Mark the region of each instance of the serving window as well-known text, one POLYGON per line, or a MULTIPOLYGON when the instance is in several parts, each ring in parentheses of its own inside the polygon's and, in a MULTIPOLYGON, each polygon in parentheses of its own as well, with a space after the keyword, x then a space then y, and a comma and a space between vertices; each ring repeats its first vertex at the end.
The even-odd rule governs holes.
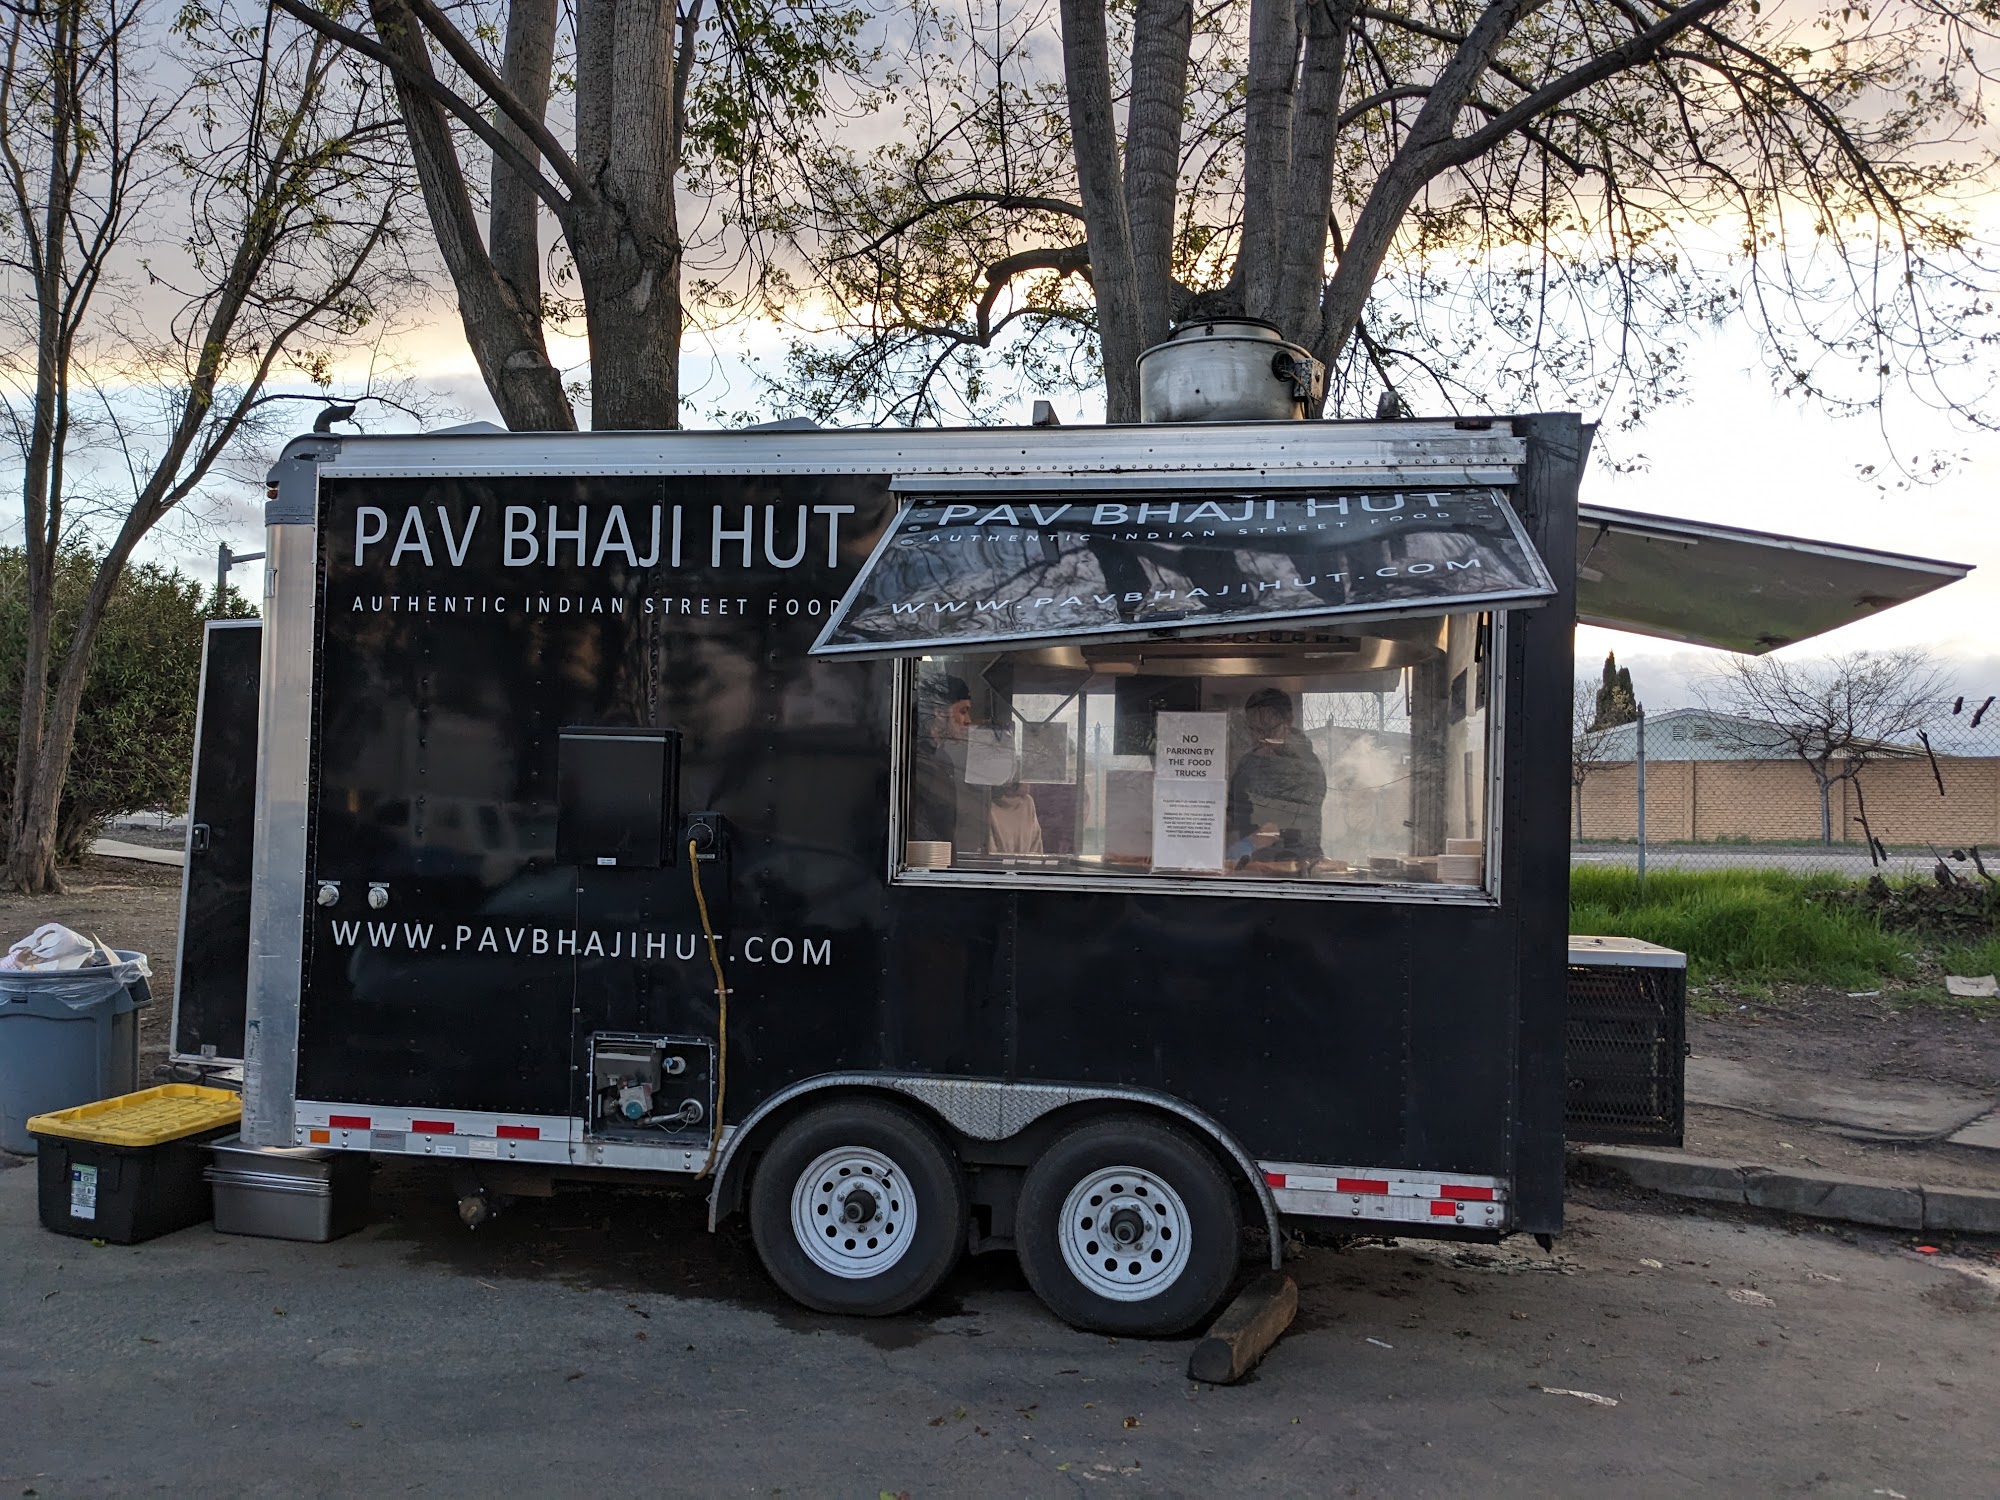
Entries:
POLYGON ((903 880, 1135 885, 1193 881, 1266 894, 1334 893, 1349 887, 1439 887, 1437 894, 1482 895, 1488 884, 1490 758, 1493 752, 1492 616, 1477 611, 1336 630, 1277 631, 1190 640, 1045 645, 1000 652, 938 652, 901 663, 899 875, 903 880))

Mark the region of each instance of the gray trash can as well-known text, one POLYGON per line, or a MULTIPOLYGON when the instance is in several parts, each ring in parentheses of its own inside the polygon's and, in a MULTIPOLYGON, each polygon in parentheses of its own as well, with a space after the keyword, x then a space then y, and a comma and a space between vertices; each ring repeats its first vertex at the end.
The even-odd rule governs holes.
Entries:
POLYGON ((0 971, 0 1149, 30 1156, 37 1145, 26 1124, 33 1116, 132 1092, 137 1086, 139 1040, 138 1009, 151 1002, 145 954, 116 949, 119 964, 48 973, 0 971))

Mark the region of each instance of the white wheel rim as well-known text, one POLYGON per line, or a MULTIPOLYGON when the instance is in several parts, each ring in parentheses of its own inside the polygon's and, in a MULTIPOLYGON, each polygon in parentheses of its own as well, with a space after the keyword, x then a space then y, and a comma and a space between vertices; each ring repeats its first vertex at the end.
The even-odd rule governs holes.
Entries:
POLYGON ((1157 1174, 1128 1166, 1115 1166, 1094 1171, 1076 1185, 1065 1199, 1057 1238, 1065 1264, 1078 1281, 1103 1298, 1120 1302, 1137 1302, 1159 1296, 1173 1286, 1187 1266, 1192 1246, 1188 1212, 1180 1195, 1157 1174))
POLYGON ((864 1279, 884 1273, 904 1257, 914 1235, 919 1215, 907 1178, 894 1161, 869 1147, 842 1146, 821 1154, 797 1178, 792 1196, 792 1227, 799 1245, 816 1267, 843 1279, 864 1279))

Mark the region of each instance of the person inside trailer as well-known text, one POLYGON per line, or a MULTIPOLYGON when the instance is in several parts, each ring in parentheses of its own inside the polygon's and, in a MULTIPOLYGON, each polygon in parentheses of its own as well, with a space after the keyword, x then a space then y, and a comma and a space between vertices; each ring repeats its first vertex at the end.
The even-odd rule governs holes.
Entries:
POLYGON ((983 851, 987 839, 991 788, 967 784, 968 741, 975 724, 970 691, 965 679, 952 673, 926 673, 919 682, 920 727, 913 749, 910 800, 910 838, 947 844, 956 853, 983 851))
POLYGON ((1292 696, 1274 686, 1250 694, 1243 713, 1254 743, 1238 762, 1229 784, 1227 806, 1228 856, 1237 869, 1278 865, 1302 873, 1310 873, 1322 858, 1322 819, 1328 779, 1307 739, 1295 728, 1292 696))

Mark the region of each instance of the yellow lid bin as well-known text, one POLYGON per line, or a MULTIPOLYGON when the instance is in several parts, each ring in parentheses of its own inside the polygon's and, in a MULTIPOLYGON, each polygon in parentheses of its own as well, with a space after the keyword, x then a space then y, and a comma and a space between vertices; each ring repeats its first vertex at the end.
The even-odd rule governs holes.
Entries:
POLYGON ((104 1100, 35 1116, 28 1121, 30 1133, 129 1147, 152 1146, 240 1122, 242 1097, 233 1091, 187 1084, 167 1084, 104 1100))
POLYGON ((38 1139, 37 1165, 40 1215, 44 1228, 126 1245, 208 1220, 212 1203, 204 1176, 208 1142, 235 1127, 241 1118, 241 1096, 228 1090, 181 1084, 170 1084, 31 1117, 27 1130, 38 1139))

